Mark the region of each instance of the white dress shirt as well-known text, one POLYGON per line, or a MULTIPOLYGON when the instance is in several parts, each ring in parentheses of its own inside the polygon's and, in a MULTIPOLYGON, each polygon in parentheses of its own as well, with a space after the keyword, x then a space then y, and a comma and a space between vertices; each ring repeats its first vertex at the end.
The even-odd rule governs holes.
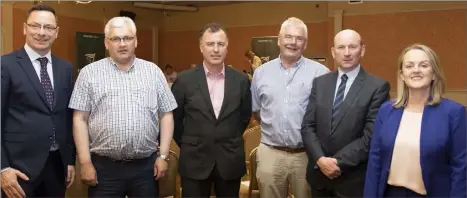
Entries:
POLYGON ((357 65, 359 66, 353 69, 353 70, 346 73, 344 73, 339 67, 338 72, 338 76, 335 91, 335 95, 334 100, 335 100, 338 89, 339 86, 342 80, 341 81, 341 76, 344 74, 346 74, 348 78, 346 82, 346 88, 345 86, 344 96, 343 100, 344 100, 347 94, 350 89, 352 84, 358 75, 358 74, 360 70, 360 65, 357 65))
POLYGON ((47 72, 51 81, 52 88, 54 88, 54 82, 52 65, 51 52, 49 51, 45 56, 41 56, 30 47, 26 44, 25 44, 24 48, 31 61, 34 68, 37 74, 40 81, 41 81, 41 77, 40 72, 41 66, 39 60, 37 60, 38 58, 45 57, 48 59, 47 68, 47 72))

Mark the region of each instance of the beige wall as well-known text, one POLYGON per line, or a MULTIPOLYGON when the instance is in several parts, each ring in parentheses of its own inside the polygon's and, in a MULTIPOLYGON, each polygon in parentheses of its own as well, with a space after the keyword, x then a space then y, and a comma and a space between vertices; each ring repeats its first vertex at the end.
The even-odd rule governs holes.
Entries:
POLYGON ((306 23, 313 23, 317 22, 328 21, 328 17, 333 17, 336 10, 343 10, 344 15, 362 15, 405 12, 416 11, 441 10, 452 9, 467 9, 467 4, 464 2, 376 2, 366 1, 360 4, 348 4, 347 1, 339 2, 324 2, 315 1, 311 2, 257 2, 207 7, 200 8, 198 12, 169 12, 169 16, 164 16, 164 26, 166 31, 194 30, 198 30, 205 24, 209 22, 215 21, 227 27, 263 26, 264 25, 278 25, 288 17, 293 16, 300 18, 306 23))
POLYGON ((276 36, 280 25, 287 17, 294 16, 300 18, 307 23, 309 30, 309 37, 308 48, 305 53, 306 56, 327 56, 329 68, 333 68, 332 59, 330 51, 334 34, 343 28, 353 28, 361 31, 368 44, 368 52, 363 61, 368 70, 390 81, 395 88, 395 63, 400 52, 405 46, 415 42, 421 42, 433 47, 438 52, 444 65, 448 81, 448 92, 446 96, 464 104, 467 104, 466 81, 466 70, 467 64, 465 60, 466 48, 466 14, 467 4, 463 2, 375 2, 364 1, 360 4, 348 4, 346 0, 341 2, 256 2, 200 8, 199 12, 193 13, 170 13, 164 17, 164 30, 161 34, 160 54, 162 63, 174 63, 177 70, 184 70, 190 63, 197 63, 202 60, 196 41, 199 29, 205 24, 213 21, 218 22, 226 27, 232 41, 229 46, 228 63, 243 69, 242 61, 243 51, 248 48, 251 36, 276 36), (174 42, 179 40, 184 42, 174 42))
POLYGON ((349 4, 346 2, 329 2, 328 7, 328 16, 332 16, 332 10, 344 10, 344 15, 368 15, 377 14, 398 13, 402 12, 425 11, 439 10, 462 9, 467 9, 467 3, 458 1, 457 2, 441 1, 435 2, 427 1, 423 2, 421 1, 403 2, 399 1, 387 2, 365 1, 360 4, 349 4))
POLYGON ((164 26, 166 31, 194 30, 198 30, 205 24, 209 22, 217 22, 226 27, 239 27, 252 26, 275 25, 280 23, 292 15, 300 18, 307 23, 312 22, 321 22, 327 20, 327 3, 323 2, 260 2, 258 3, 244 3, 229 5, 206 7, 200 8, 198 12, 184 12, 171 13, 164 18, 164 26), (320 6, 317 9, 316 5, 320 6))
MULTIPOLYGON (((135 21, 137 28, 142 30, 144 36, 152 39, 149 43, 142 41, 146 48, 152 49, 146 57, 152 57, 148 60, 153 60, 154 62, 158 62, 158 50, 159 40, 158 42, 159 29, 163 27, 163 13, 159 11, 138 8, 134 8, 131 2, 93 2, 89 4, 78 4, 68 1, 45 1, 46 4, 54 8, 59 16, 64 16, 68 19, 72 18, 78 20, 96 22, 102 24, 99 32, 103 32, 104 27, 106 22, 111 18, 119 15, 120 10, 131 11, 137 14, 135 21)), ((19 46, 14 46, 14 37, 23 35, 21 31, 12 27, 19 24, 13 24, 14 19, 13 14, 14 10, 26 13, 29 8, 33 5, 33 1, 26 2, 16 1, 18 2, 1 1, 2 13, 2 54, 9 53, 19 46)), ((72 25, 73 24, 60 24, 60 17, 59 18, 59 26, 72 25)), ((17 22, 22 23, 22 21, 14 21, 17 22)))

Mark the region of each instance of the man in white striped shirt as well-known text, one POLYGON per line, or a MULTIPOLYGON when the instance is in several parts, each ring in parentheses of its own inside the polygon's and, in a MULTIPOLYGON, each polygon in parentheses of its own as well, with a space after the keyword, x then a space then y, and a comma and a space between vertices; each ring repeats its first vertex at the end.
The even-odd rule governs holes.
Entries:
POLYGON ((168 86, 163 72, 153 63, 135 57, 134 52, 137 45, 136 30, 135 23, 128 17, 115 17, 108 22, 105 28, 105 45, 111 56, 92 63, 82 69, 77 79, 70 103, 70 108, 75 109, 73 118, 74 132, 74 137, 81 169, 81 178, 89 186, 88 193, 90 197, 156 197, 158 193, 156 180, 164 176, 166 170, 170 144, 173 133, 173 118, 172 111, 178 106, 168 86), (156 154, 159 143, 158 142, 159 127, 161 131, 160 153, 156 154))

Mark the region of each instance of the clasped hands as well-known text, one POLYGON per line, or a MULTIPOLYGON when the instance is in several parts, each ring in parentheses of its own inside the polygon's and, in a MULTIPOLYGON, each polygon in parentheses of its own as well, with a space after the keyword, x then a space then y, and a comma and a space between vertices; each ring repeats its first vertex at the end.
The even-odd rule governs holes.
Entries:
POLYGON ((317 165, 322 173, 331 180, 336 178, 340 176, 341 175, 341 171, 335 158, 327 157, 320 157, 317 162, 317 165))

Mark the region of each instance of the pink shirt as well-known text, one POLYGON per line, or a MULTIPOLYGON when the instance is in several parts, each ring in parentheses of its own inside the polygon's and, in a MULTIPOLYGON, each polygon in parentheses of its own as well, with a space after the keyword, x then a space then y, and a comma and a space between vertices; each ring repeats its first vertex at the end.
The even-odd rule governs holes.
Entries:
POLYGON ((211 101, 216 118, 218 118, 222 105, 224 97, 225 76, 225 68, 224 66, 221 72, 222 73, 215 74, 209 71, 207 67, 205 66, 204 65, 204 70, 205 70, 208 88, 211 100, 211 101))

